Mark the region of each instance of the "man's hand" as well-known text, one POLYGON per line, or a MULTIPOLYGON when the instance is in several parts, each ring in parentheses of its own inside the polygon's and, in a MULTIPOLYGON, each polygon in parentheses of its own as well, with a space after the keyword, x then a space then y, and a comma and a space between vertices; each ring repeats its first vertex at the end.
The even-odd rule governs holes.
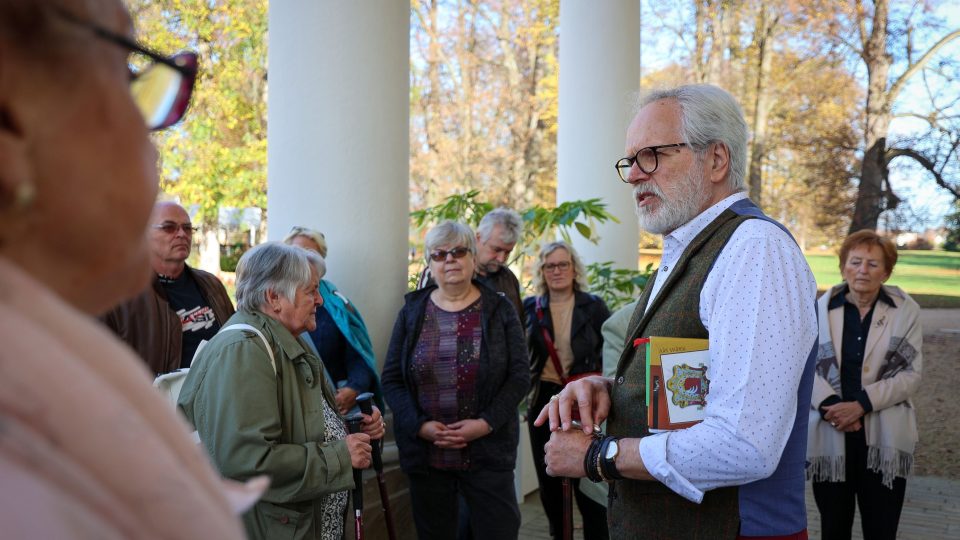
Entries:
POLYGON ((866 412, 858 401, 854 401, 837 403, 829 406, 823 407, 824 417, 833 427, 839 431, 846 432, 855 432, 862 428, 862 424, 860 420, 866 412))
POLYGON ((338 408, 341 415, 346 415, 356 404, 356 398, 358 394, 355 390, 349 387, 344 387, 337 390, 335 397, 335 400, 338 408))
POLYGON ((569 429, 572 421, 576 419, 577 414, 582 425, 583 433, 588 435, 592 433, 594 424, 600 424, 607 418, 610 408, 609 389, 613 379, 600 376, 591 376, 567 384, 561 392, 554 396, 539 414, 533 425, 540 426, 549 421, 550 430, 555 432, 559 429, 565 431, 569 429))
POLYGON ((544 447, 545 453, 546 473, 552 476, 559 477, 581 478, 586 475, 584 468, 584 459, 593 439, 590 435, 585 434, 578 430, 574 429, 567 431, 553 431, 549 440, 544 447))

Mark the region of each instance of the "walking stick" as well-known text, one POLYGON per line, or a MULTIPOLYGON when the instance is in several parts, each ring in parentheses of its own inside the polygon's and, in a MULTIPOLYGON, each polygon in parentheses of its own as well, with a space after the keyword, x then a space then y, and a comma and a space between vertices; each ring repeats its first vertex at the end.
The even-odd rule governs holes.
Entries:
MULTIPOLYGON (((353 503, 355 518, 355 540, 362 540, 363 536, 362 510, 363 508, 363 494, 362 469, 353 468, 353 475, 355 483, 355 488, 352 492, 353 503)), ((355 414, 345 419, 348 432, 352 434, 357 433, 362 433, 362 416, 355 414)))
POLYGON ((565 477, 561 479, 562 485, 562 497, 563 521, 562 536, 563 540, 573 540, 573 522, 572 499, 572 487, 570 478, 565 477))
MULTIPOLYGON (((389 540, 396 540, 396 537, 390 504, 389 495, 384 475, 381 448, 381 440, 371 441, 373 449, 372 453, 373 459, 373 466, 376 472, 382 509, 386 523, 387 531, 389 540)), ((372 403, 373 393, 366 392, 357 396, 356 400, 363 414, 372 415, 372 403)))

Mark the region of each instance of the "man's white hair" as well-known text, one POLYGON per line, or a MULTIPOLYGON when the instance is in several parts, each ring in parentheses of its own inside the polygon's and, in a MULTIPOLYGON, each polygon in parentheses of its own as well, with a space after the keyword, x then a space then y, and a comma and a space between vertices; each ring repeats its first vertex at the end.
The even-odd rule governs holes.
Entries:
POLYGON ((644 94, 639 101, 638 110, 653 102, 666 99, 676 99, 681 109, 681 135, 684 142, 697 152, 703 152, 710 143, 719 142, 726 146, 730 155, 728 186, 735 191, 743 191, 745 184, 747 136, 748 132, 742 109, 733 96, 726 91, 716 86, 704 84, 696 84, 667 89, 654 90, 644 94))

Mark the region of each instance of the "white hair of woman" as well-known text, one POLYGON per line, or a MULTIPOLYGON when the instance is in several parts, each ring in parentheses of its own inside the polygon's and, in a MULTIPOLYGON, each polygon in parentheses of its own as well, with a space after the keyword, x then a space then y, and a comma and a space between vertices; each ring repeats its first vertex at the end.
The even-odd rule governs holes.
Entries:
POLYGON ((467 248, 472 255, 476 255, 475 235, 471 229, 466 225, 462 223, 448 220, 441 223, 429 231, 425 238, 425 254, 429 262, 429 254, 442 246, 458 246, 467 248))
POLYGON ((315 270, 320 278, 325 274, 325 262, 319 254, 311 251, 277 242, 268 242, 251 248, 240 259, 237 266, 236 297, 238 310, 253 311, 260 310, 267 297, 267 292, 271 290, 292 301, 296 296, 296 290, 312 283, 312 274, 315 270))

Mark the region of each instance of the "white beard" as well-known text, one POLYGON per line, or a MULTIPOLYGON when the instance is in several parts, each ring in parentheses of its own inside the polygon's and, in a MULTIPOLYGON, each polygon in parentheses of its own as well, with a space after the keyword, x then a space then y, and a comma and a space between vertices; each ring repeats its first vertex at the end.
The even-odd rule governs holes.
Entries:
POLYGON ((709 194, 703 187, 704 174, 702 165, 698 169, 694 164, 673 186, 668 195, 653 182, 648 182, 638 185, 634 188, 634 199, 641 192, 648 192, 657 197, 659 204, 654 208, 636 206, 639 226, 644 230, 653 234, 668 234, 697 216, 709 198, 709 194))

